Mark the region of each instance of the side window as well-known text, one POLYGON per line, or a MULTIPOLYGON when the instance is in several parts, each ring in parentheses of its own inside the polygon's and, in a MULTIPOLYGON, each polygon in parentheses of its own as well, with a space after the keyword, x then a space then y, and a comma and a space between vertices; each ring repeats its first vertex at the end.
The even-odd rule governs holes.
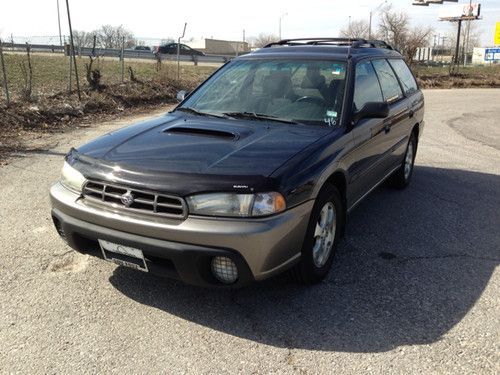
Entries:
POLYGON ((379 82, 373 67, 370 61, 357 63, 355 75, 354 102, 355 110, 360 110, 367 102, 382 102, 383 100, 379 82))
POLYGON ((389 62, 399 78, 404 90, 405 94, 410 94, 418 90, 417 84, 414 77, 406 64, 403 60, 399 59, 390 59, 389 62))
POLYGON ((373 65, 379 79, 385 101, 392 102, 397 100, 403 97, 403 93, 400 86, 398 81, 393 71, 386 59, 381 59, 379 60, 374 60, 373 65))

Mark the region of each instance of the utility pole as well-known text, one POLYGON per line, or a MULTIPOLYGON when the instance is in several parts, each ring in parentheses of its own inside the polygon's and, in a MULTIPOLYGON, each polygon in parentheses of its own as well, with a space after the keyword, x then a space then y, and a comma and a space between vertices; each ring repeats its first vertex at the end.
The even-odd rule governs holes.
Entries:
POLYGON ((67 11, 69 28, 70 34, 70 40, 71 54, 73 61, 75 73, 76 81, 77 88, 78 98, 81 102, 81 95, 79 81, 77 66, 75 52, 74 48, 73 35, 71 21, 70 15, 69 0, 66 0, 67 11))
POLYGON ((375 9, 371 10, 370 9, 369 18, 369 26, 368 35, 368 39, 371 39, 372 37, 372 18, 373 14, 377 12, 381 7, 387 3, 387 0, 385 0, 376 7, 375 9))
POLYGON ((61 30, 60 13, 59 3, 59 0, 57 0, 57 10, 58 22, 59 36, 60 42, 60 46, 64 46, 63 45, 61 30))
POLYGON ((178 38, 177 49, 177 79, 181 78, 180 77, 180 41, 185 35, 185 34, 187 23, 185 23, 182 35, 178 38))
POLYGON ((458 67, 459 63, 459 58, 460 40, 461 33, 462 19, 458 20, 457 34, 456 43, 454 60, 454 64, 458 67))

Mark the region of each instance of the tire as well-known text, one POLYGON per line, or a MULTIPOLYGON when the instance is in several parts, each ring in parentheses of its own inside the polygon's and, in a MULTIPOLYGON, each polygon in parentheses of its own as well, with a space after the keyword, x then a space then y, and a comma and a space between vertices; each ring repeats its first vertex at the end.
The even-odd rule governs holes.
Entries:
POLYGON ((327 275, 332 265, 338 242, 343 230, 345 217, 344 210, 340 194, 336 187, 332 185, 326 185, 321 191, 317 198, 312 210, 310 219, 302 248, 300 262, 291 269, 291 275, 294 280, 304 284, 315 284, 321 282, 327 275), (329 213, 333 213, 333 221, 330 225, 330 219, 329 213), (333 233, 328 237, 328 227, 330 227, 333 233), (326 227, 322 229, 320 225, 322 222, 326 227), (332 243, 328 249, 328 242, 332 243), (320 245, 323 237, 323 246, 320 245), (321 232, 319 236, 317 230, 321 232))
POLYGON ((409 184, 411 180, 413 174, 414 164, 415 157, 417 149, 417 142, 416 137, 414 132, 412 132, 406 150, 405 155, 402 161, 400 168, 390 177, 389 182, 390 185, 398 189, 402 189, 406 188, 409 184))

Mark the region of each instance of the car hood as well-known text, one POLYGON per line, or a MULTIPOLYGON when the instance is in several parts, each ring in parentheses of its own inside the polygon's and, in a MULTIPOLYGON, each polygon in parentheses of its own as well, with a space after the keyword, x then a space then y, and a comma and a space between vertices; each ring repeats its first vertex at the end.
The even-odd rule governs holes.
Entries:
POLYGON ((300 125, 262 121, 234 119, 226 119, 176 113, 170 113, 164 116, 127 127, 103 136, 77 149, 78 154, 105 161, 109 164, 126 168, 130 170, 171 173, 225 175, 249 175, 268 176, 292 157, 306 147, 332 130, 327 127, 300 125))

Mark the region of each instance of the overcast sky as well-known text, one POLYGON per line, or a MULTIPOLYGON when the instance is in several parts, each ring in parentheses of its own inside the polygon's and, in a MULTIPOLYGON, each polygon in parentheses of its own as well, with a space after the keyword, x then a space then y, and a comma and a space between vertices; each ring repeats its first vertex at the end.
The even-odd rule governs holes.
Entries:
MULTIPOLYGON (((278 34, 279 19, 282 15, 282 37, 337 36, 340 29, 348 23, 348 19, 368 19, 370 10, 375 8, 382 2, 378 0, 349 0, 345 1, 331 0, 287 1, 253 0, 244 2, 232 0, 190 1, 176 1, 144 0, 138 1, 116 0, 70 0, 73 29, 90 31, 104 24, 122 25, 133 32, 137 37, 154 38, 178 37, 182 31, 183 23, 187 22, 186 38, 210 38, 241 40, 244 28, 247 37, 257 35, 262 32, 278 34)), ((0 37, 10 40, 10 35, 28 37, 58 35, 56 0, 2 0, 0 11, 0 37)), ((446 35, 453 29, 449 22, 437 22, 437 15, 441 5, 422 7, 411 6, 412 0, 388 0, 396 10, 403 10, 410 14, 413 24, 432 24, 436 34, 446 35)), ((484 45, 492 45, 495 22, 500 22, 500 0, 482 0, 481 12, 483 19, 477 22, 482 32, 482 41, 484 45)), ((68 34, 65 0, 59 0, 64 34, 68 34)), ((459 0, 461 4, 468 0, 459 0)))

